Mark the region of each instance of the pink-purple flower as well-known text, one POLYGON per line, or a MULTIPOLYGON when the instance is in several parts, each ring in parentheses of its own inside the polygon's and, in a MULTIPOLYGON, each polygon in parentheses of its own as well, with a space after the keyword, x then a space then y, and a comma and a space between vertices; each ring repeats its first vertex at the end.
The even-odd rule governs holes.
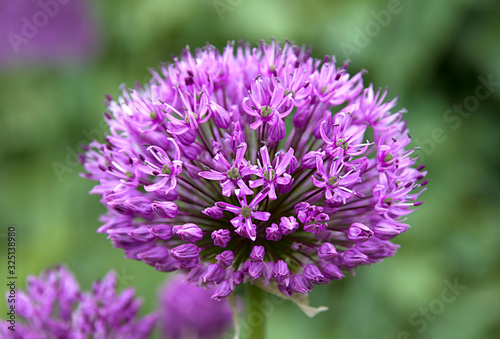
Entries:
POLYGON ((232 315, 231 310, 227 301, 218 302, 211 299, 214 289, 213 287, 208 289, 184 282, 181 277, 176 277, 166 282, 159 296, 159 324, 165 337, 169 339, 182 339, 186 338, 201 339, 212 339, 221 338, 225 331, 230 328, 232 321, 232 315))
POLYGON ((257 174, 258 172, 256 166, 250 166, 244 157, 247 149, 247 144, 243 142, 237 148, 235 154, 235 158, 232 164, 228 161, 222 153, 217 153, 214 157, 214 168, 209 171, 203 171, 198 174, 205 179, 219 181, 222 190, 222 194, 227 197, 230 197, 237 187, 243 195, 252 195, 253 191, 247 186, 244 179, 253 174, 257 174))
POLYGON ((8 323, 1 323, 0 334, 7 339, 16 339, 37 338, 41 339, 64 338, 74 339, 87 338, 149 338, 157 319, 157 314, 150 314, 138 320, 138 315, 142 302, 134 296, 134 289, 128 288, 117 294, 117 275, 113 272, 108 273, 103 279, 98 281, 93 284, 91 291, 81 291, 77 281, 72 273, 64 267, 60 266, 43 272, 38 277, 32 276, 27 277, 26 291, 17 290, 16 307, 18 318, 11 330, 7 327, 13 325, 8 323))
POLYGON ((15 1, 1 1, 0 6, 0 35, 3 39, 0 45, 0 67, 22 62, 53 63, 58 63, 78 60, 83 61, 93 56, 100 44, 99 33, 99 24, 92 14, 93 10, 90 3, 84 0, 62 1, 46 1, 19 0, 15 1))
POLYGON ((111 129, 105 143, 93 142, 81 158, 87 173, 82 176, 99 182, 92 192, 100 195, 108 211, 102 218, 104 225, 98 230, 107 234, 115 246, 123 249, 127 258, 143 261, 161 271, 183 271, 188 281, 213 288, 212 298, 219 300, 231 294, 239 284, 249 282, 274 287, 286 296, 311 291, 315 285, 341 279, 356 266, 374 263, 394 254, 398 246, 389 241, 409 228, 404 218, 422 203, 418 198, 426 183, 424 166, 417 167, 402 110, 394 111, 396 100, 384 102, 387 92, 374 92, 372 86, 364 87, 361 72, 352 76, 347 71, 347 63, 338 68, 331 56, 318 61, 303 47, 273 42, 253 48, 248 44, 235 45, 231 41, 221 53, 210 45, 193 53, 186 49, 181 57, 153 72, 153 78, 142 88, 126 90, 116 99, 108 98, 108 111, 104 116, 111 129))
POLYGON ((224 202, 217 202, 215 205, 235 215, 236 216, 229 221, 236 228, 235 232, 246 238, 249 238, 254 241, 256 240, 257 232, 257 227, 253 221, 254 220, 265 221, 269 220, 271 214, 268 212, 257 211, 258 204, 265 198, 268 193, 269 189, 265 189, 256 194, 250 203, 247 203, 246 195, 239 194, 239 190, 236 191, 237 197, 239 201, 239 205, 237 206, 224 202))
POLYGON ((281 160, 277 155, 275 158, 275 165, 271 164, 270 156, 266 145, 260 149, 260 154, 262 162, 258 160, 259 170, 254 174, 260 178, 256 180, 250 180, 250 187, 254 188, 262 186, 269 189, 268 197, 272 200, 277 200, 276 189, 279 185, 289 185, 293 180, 290 174, 285 172, 293 158, 294 149, 290 148, 281 160))

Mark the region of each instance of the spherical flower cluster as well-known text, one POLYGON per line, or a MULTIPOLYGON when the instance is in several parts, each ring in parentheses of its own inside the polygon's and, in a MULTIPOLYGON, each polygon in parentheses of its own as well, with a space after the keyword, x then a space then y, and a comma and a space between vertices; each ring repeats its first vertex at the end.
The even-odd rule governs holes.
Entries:
POLYGON ((133 289, 126 289, 120 294, 116 294, 116 275, 113 271, 109 273, 100 281, 95 282, 90 292, 81 292, 78 283, 72 273, 62 266, 43 272, 39 277, 29 276, 26 285, 26 291, 16 291, 16 304, 17 318, 14 324, 8 322, 1 324, 0 334, 7 339, 63 339, 108 338, 120 339, 131 338, 137 339, 148 338, 156 321, 156 315, 152 314, 136 321, 137 315, 142 302, 134 297, 133 289))
POLYGON ((13 64, 17 64, 24 61, 54 64, 79 60, 85 60, 91 57, 99 45, 98 27, 92 17, 93 9, 92 4, 84 0, 60 1, 44 1, 43 5, 39 1, 27 0, 19 0, 14 2, 4 1, 0 2, 0 35, 5 38, 4 43, 0 44, 0 67, 4 68, 13 64))
POLYGON ((422 166, 415 168, 414 149, 409 149, 410 138, 403 116, 404 110, 392 112, 397 100, 384 101, 388 92, 362 86, 362 72, 352 76, 346 70, 348 64, 338 67, 333 57, 327 56, 322 60, 311 58, 309 50, 286 43, 282 46, 274 42, 254 48, 242 43, 236 48, 232 42, 220 53, 210 45, 193 53, 187 49, 170 64, 160 66, 147 85, 127 90, 117 99, 107 98, 108 111, 103 115, 111 130, 104 143, 93 141, 80 158, 87 172, 82 176, 100 182, 91 192, 102 196, 102 202, 108 209, 99 232, 107 233, 114 246, 124 249, 126 257, 143 261, 161 271, 184 271, 189 282, 216 286, 213 299, 225 298, 240 284, 247 282, 273 286, 287 296, 312 290, 314 284, 324 284, 344 277, 344 273, 360 265, 371 264, 393 255, 398 246, 388 241, 408 228, 404 218, 422 203, 416 200, 427 181, 422 166))
POLYGON ((193 284, 186 283, 178 276, 166 282, 159 296, 159 321, 162 331, 167 339, 181 339, 185 338, 200 339, 210 339, 221 338, 226 330, 228 330, 232 322, 232 314, 229 304, 226 299, 219 302, 210 299, 213 292, 213 288, 209 289, 198 287, 193 284))

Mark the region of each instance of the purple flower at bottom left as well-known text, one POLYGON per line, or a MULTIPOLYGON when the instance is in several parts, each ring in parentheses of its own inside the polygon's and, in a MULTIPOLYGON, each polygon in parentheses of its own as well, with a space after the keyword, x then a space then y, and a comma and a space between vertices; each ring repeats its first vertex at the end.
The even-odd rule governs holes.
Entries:
POLYGON ((157 320, 157 314, 150 314, 140 319, 137 317, 142 301, 135 297, 134 289, 128 288, 118 294, 116 290, 117 276, 115 272, 111 271, 101 280, 94 282, 91 291, 81 291, 77 281, 72 273, 64 265, 42 272, 39 277, 29 276, 26 283, 26 291, 16 290, 16 309, 17 315, 14 328, 9 329, 10 323, 1 321, 0 336, 7 339, 40 339, 67 338, 71 339, 100 338, 129 338, 140 339, 149 337, 157 320))
POLYGON ((159 294, 159 326, 166 339, 211 339, 222 338, 224 334, 231 328, 232 322, 232 314, 228 299, 217 301, 211 299, 212 294, 215 292, 215 288, 206 288, 190 283, 185 282, 183 278, 177 276, 167 281, 159 294))

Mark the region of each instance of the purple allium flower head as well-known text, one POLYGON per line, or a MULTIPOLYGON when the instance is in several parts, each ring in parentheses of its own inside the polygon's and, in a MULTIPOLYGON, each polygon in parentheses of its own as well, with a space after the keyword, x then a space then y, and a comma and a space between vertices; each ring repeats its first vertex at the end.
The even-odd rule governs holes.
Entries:
MULTIPOLYGON (((137 320, 136 318, 142 303, 139 299, 135 298, 133 289, 129 288, 117 294, 116 289, 117 277, 114 272, 108 273, 102 280, 95 282, 90 292, 82 292, 73 274, 61 266, 41 273, 39 277, 31 276, 27 277, 26 291, 17 290, 17 301, 18 321, 15 325, 15 331, 5 330, 2 337, 7 339, 36 338, 42 339, 61 338, 77 339, 90 337, 95 338, 148 338, 156 322, 157 317, 154 313, 137 320)), ((2 330, 7 329, 8 324, 2 324, 2 330)))
POLYGON ((221 338, 225 331, 231 326, 232 320, 232 315, 227 299, 220 302, 210 299, 215 291, 213 287, 208 289, 183 282, 181 277, 175 277, 171 280, 167 281, 160 295, 160 304, 159 311, 162 330, 166 338, 171 339, 181 339, 185 338, 202 339, 210 339, 221 338))
POLYGON ((87 1, 79 0, 68 1, 56 0, 35 1, 31 0, 18 0, 16 1, 1 1, 0 6, 0 35, 4 39, 0 45, 0 64, 7 63, 16 63, 20 61, 55 62, 67 61, 77 59, 83 60, 92 55, 99 43, 95 20, 92 17, 92 10, 87 1))
POLYGON ((393 111, 396 100, 384 102, 387 92, 363 86, 362 72, 351 76, 347 71, 347 63, 338 68, 333 57, 325 57, 323 61, 312 58, 309 50, 287 43, 281 45, 273 41, 255 48, 243 43, 236 47, 230 42, 221 53, 210 45, 193 53, 187 49, 171 63, 160 67, 145 86, 124 91, 117 99, 108 98, 105 119, 111 129, 105 143, 92 142, 81 160, 87 172, 83 176, 100 182, 91 192, 100 195, 109 212, 101 218, 104 224, 98 231, 108 234, 115 246, 122 248, 128 258, 144 261, 162 271, 184 271, 189 282, 215 287, 214 300, 226 297, 241 283, 258 281, 287 295, 309 292, 314 286, 344 277, 342 270, 351 271, 355 266, 374 263, 394 254, 398 248, 389 240, 408 229, 404 218, 422 203, 417 200, 427 182, 423 166, 415 168, 414 149, 408 148, 410 137, 401 111, 393 111))

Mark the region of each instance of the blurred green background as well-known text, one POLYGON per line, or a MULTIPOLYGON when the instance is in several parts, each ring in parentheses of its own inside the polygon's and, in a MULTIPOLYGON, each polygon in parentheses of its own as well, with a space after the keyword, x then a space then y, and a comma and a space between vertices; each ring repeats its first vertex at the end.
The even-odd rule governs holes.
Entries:
MULTIPOLYGON (((0 276, 4 280, 6 261, 5 237, 9 224, 17 227, 17 267, 20 285, 24 285, 25 277, 62 262, 75 272, 84 289, 111 269, 117 270, 121 277, 120 287, 133 286, 145 300, 144 313, 155 309, 156 291, 166 276, 142 263, 124 259, 121 250, 113 248, 103 234, 97 234, 98 217, 104 210, 97 197, 88 194, 94 183, 78 177, 82 169, 76 162, 76 151, 93 137, 102 138, 103 100, 106 93, 116 96, 122 83, 129 85, 149 79, 148 69, 180 52, 187 44, 194 48, 209 42, 222 49, 228 39, 254 42, 273 37, 312 46, 315 58, 334 53, 340 63, 351 58, 350 74, 366 68, 365 84, 390 88, 390 96, 400 95, 399 107, 405 107, 414 145, 422 147, 419 153, 428 170, 428 191, 421 196, 425 203, 410 219, 411 230, 393 240, 402 245, 396 256, 376 265, 359 269, 356 276, 316 288, 310 297, 312 305, 327 305, 331 310, 309 319, 290 301, 277 306, 268 319, 269 338, 498 338, 500 334, 500 220, 499 190, 500 156, 496 148, 500 143, 500 2, 494 0, 404 1, 281 1, 219 0, 214 1, 104 0, 90 2, 88 8, 95 45, 80 55, 50 60, 23 56, 22 52, 0 63, 0 217, 0 276), (443 302, 442 290, 455 283, 467 287, 451 302, 443 302), (483 80, 491 83, 477 91, 483 80)), ((2 47, 9 46, 9 40, 0 35, 2 47)), ((5 280, 0 282, 0 291, 6 291, 5 280)))

